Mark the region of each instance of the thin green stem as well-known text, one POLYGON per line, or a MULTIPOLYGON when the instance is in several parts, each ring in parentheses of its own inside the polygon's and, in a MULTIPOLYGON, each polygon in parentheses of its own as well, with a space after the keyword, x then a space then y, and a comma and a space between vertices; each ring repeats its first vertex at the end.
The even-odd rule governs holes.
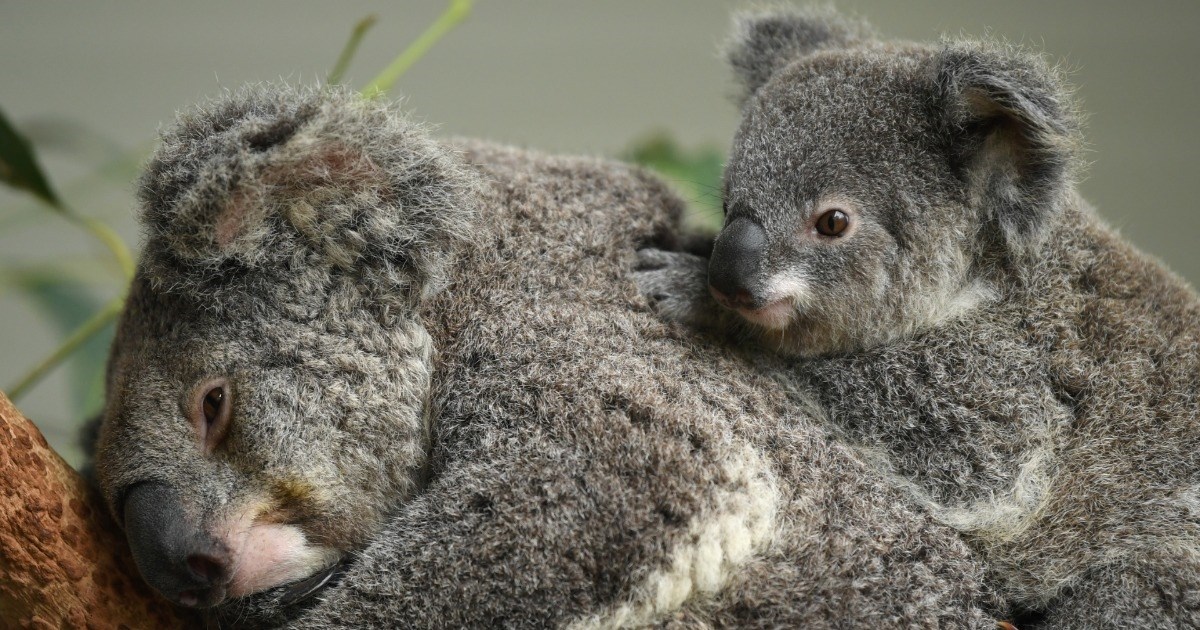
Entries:
POLYGON ((340 83, 365 34, 377 22, 377 15, 368 15, 359 21, 354 28, 349 39, 342 50, 327 78, 327 84, 334 85, 340 83))
POLYGON ((135 264, 132 254, 119 235, 107 225, 98 220, 69 213, 68 216, 74 221, 80 224, 107 247, 117 263, 126 280, 132 280, 135 270, 135 264))
POLYGON ((113 257, 125 280, 131 280, 135 271, 135 264, 133 256, 130 250, 118 234, 105 223, 95 218, 79 215, 65 205, 60 204, 53 206, 61 215, 71 222, 80 226, 103 244, 113 257))
POLYGON ((64 360, 116 318, 122 310, 124 303, 124 295, 110 301, 97 313, 77 329, 49 356, 31 370, 8 390, 8 396, 13 402, 17 400, 64 360))
POLYGON ((408 69, 428 52, 431 47, 468 16, 473 4, 473 0, 451 0, 448 7, 435 22, 402 52, 398 55, 388 67, 371 81, 362 91, 363 96, 368 99, 378 98, 385 94, 408 69))

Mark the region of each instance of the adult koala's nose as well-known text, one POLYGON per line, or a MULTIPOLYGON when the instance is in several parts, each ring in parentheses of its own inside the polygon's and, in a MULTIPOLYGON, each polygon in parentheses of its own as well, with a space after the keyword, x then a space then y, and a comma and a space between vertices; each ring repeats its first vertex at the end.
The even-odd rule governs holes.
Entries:
POLYGON ((762 306, 763 298, 761 294, 761 274, 762 262, 767 249, 767 238, 765 230, 758 222, 746 217, 741 217, 734 220, 719 233, 715 241, 708 269, 708 279, 711 292, 720 303, 729 308, 755 309, 762 306))
POLYGON ((146 582, 173 601, 188 606, 212 606, 223 600, 231 572, 230 554, 221 544, 187 519, 176 491, 164 483, 146 482, 134 486, 126 496, 124 508, 125 529, 135 563, 146 582))

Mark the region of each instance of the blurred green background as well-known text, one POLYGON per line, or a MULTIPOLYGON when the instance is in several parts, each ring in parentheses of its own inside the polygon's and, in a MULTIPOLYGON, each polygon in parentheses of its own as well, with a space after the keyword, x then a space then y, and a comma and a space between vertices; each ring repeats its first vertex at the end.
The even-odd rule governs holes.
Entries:
MULTIPOLYGON (((122 2, 0 2, 0 108, 34 147, 58 192, 77 213, 107 223, 132 247, 139 241, 132 210, 131 183, 160 125, 170 122, 176 109, 250 81, 310 82, 326 77, 356 21, 371 13, 377 16, 344 81, 362 87, 442 13, 442 2, 273 1, 248 3, 225 0, 198 3, 122 2)), ((391 93, 443 135, 476 136, 548 150, 640 159, 678 179, 698 215, 712 218, 720 161, 737 121, 732 82, 717 52, 736 2, 718 0, 654 1, 478 0, 467 21, 450 33, 410 70, 391 93)), ((1197 116, 1200 2, 910 0, 843 0, 836 6, 867 17, 888 37, 931 41, 944 35, 999 36, 1043 50, 1069 67, 1089 118, 1090 167, 1083 192, 1125 235, 1194 283, 1200 278, 1200 257, 1196 251, 1195 154, 1200 142, 1200 120, 1197 116)), ((122 290, 121 272, 106 251, 84 231, 55 215, 27 195, 2 189, 0 204, 0 387, 8 387, 59 345, 66 335, 122 290)), ((101 361, 110 332, 91 342, 18 402, 65 457, 77 463, 76 428, 99 402, 101 361)))

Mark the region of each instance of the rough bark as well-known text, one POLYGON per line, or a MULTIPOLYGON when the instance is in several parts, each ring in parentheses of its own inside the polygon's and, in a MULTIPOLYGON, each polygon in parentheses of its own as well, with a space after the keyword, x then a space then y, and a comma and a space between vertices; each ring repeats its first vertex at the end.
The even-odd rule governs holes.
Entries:
POLYGON ((21 415, 6 397, 0 393, 0 628, 174 628, 197 627, 197 622, 154 593, 139 577, 122 535, 100 499, 83 480, 47 443, 37 428, 21 415))

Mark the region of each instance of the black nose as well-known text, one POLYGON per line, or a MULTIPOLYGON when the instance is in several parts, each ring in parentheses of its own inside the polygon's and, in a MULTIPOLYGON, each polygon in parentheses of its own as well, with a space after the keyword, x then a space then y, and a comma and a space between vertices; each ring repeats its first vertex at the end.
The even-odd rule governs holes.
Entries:
POLYGON ((135 562, 145 581, 173 601, 189 606, 203 606, 212 605, 223 599, 225 587, 230 577, 230 560, 228 552, 220 543, 189 521, 175 490, 163 483, 147 482, 134 486, 125 496, 124 515, 126 533, 135 562))
POLYGON ((761 298, 756 292, 762 281, 760 275, 762 260, 767 248, 766 232, 758 222, 742 216, 734 220, 720 232, 715 241, 708 269, 709 285, 717 299, 727 306, 753 308, 760 306, 761 298))

